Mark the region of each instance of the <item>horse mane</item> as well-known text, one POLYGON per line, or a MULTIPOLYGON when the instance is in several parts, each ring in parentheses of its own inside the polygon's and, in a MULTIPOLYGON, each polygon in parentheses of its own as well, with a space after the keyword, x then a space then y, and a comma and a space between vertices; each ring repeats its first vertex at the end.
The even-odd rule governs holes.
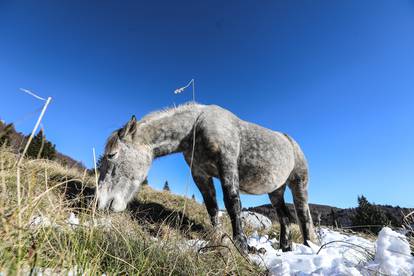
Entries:
POLYGON ((195 107, 200 107, 205 106, 194 102, 189 102, 176 106, 163 108, 163 109, 151 112, 143 117, 138 123, 145 123, 153 120, 157 120, 167 116, 170 115, 188 111, 194 108, 195 107))
MULTIPOLYGON (((170 115, 188 111, 196 107, 200 107, 205 106, 194 102, 189 102, 176 106, 164 108, 163 109, 151 112, 144 116, 141 120, 136 123, 141 124, 151 122, 149 121, 157 120, 170 115)), ((119 134, 120 131, 124 126, 112 132, 108 138, 105 147, 105 153, 111 152, 114 148, 120 139, 119 134)))
POLYGON ((120 138, 119 135, 119 131, 123 128, 119 128, 111 133, 111 134, 108 138, 105 147, 105 153, 111 152, 115 146, 118 142, 120 138))

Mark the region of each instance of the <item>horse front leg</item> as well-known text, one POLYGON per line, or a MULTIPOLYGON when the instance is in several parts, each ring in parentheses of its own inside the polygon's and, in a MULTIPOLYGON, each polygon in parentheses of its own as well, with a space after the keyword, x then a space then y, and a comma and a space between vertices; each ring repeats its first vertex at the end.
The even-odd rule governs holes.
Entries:
POLYGON ((237 247, 244 253, 248 253, 248 248, 247 239, 243 232, 240 215, 241 211, 241 203, 239 193, 239 184, 238 171, 237 166, 223 163, 220 169, 220 178, 223 191, 224 201, 225 206, 231 220, 233 233, 233 238, 237 247))

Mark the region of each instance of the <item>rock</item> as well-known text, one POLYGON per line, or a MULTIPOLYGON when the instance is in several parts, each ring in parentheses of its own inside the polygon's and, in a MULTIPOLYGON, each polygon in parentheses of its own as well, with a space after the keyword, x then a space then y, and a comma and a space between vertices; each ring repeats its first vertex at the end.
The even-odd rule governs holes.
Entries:
POLYGON ((243 227, 249 227, 253 230, 270 230, 272 224, 271 220, 267 217, 261 214, 255 212, 249 211, 242 211, 241 214, 241 218, 243 227))

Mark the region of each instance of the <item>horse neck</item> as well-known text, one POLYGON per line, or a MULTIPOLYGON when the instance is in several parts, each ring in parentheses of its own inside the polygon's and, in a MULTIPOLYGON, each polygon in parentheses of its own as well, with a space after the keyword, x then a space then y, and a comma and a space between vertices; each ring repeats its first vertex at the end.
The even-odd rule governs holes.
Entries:
POLYGON ((166 114, 160 113, 158 116, 148 119, 144 122, 138 124, 138 129, 139 133, 135 136, 140 138, 140 142, 149 146, 153 151, 154 158, 163 156, 174 153, 183 151, 188 144, 188 140, 192 137, 192 131, 196 120, 201 111, 199 107, 195 105, 194 108, 184 111, 170 111, 166 114))

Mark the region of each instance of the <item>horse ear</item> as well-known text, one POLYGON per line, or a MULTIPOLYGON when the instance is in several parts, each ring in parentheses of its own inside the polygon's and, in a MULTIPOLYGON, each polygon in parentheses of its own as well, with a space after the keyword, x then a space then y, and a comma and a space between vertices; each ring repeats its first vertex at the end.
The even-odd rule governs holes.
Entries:
POLYGON ((121 130, 120 128, 119 134, 118 132, 120 138, 123 138, 128 135, 135 133, 136 129, 136 125, 137 121, 135 115, 132 115, 131 119, 128 122, 121 130))
POLYGON ((136 121, 136 116, 134 115, 133 114, 129 122, 127 123, 136 124, 137 120, 136 121))

